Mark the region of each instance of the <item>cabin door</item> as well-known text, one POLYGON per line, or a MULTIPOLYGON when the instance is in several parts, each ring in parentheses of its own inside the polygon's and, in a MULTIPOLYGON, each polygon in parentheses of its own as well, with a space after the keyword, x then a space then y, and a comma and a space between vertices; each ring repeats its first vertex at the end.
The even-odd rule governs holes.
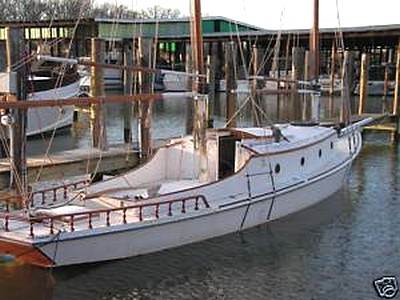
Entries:
POLYGON ((239 141, 235 137, 229 136, 219 137, 219 154, 218 169, 219 179, 222 179, 235 173, 235 161, 236 145, 236 141, 239 141))

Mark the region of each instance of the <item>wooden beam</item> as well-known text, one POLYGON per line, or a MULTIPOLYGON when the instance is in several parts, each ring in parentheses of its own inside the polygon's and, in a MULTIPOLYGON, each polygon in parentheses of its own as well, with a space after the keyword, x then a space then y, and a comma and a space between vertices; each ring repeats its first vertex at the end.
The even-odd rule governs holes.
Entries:
POLYGON ((0 109, 27 109, 45 107, 51 107, 74 106, 88 106, 98 104, 105 104, 110 103, 114 104, 119 103, 126 103, 140 101, 146 101, 159 100, 163 99, 163 95, 160 93, 153 94, 141 94, 125 96, 123 95, 110 96, 92 97, 83 97, 64 99, 33 100, 26 101, 22 102, 18 101, 12 102, 0 101, 0 109))

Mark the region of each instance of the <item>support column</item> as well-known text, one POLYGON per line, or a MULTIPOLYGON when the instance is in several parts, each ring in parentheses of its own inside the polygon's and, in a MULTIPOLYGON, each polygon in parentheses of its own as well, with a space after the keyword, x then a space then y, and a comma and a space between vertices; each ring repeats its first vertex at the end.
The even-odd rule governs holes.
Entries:
MULTIPOLYGON (((92 146, 101 150, 106 150, 108 149, 105 121, 105 114, 103 104, 91 105, 91 115, 92 141, 92 146)), ((90 91, 91 97, 100 97, 104 96, 104 75, 102 67, 92 66, 91 69, 91 87, 90 91)), ((105 44, 103 39, 96 38, 92 38, 91 43, 91 59, 93 63, 104 63, 105 44)))
MULTIPOLYGON (((139 101, 139 137, 141 160, 147 160, 152 154, 152 138, 151 134, 152 118, 152 108, 153 104, 152 100, 147 100, 143 101, 139 101)), ((152 39, 139 38, 138 46, 140 53, 140 66, 151 68, 151 57, 150 52, 152 48, 153 43, 152 39)), ((152 92, 151 88, 152 78, 152 74, 142 72, 139 74, 140 90, 141 93, 147 94, 152 92)))
POLYGON ((394 98, 392 114, 398 116, 400 111, 400 41, 399 44, 397 48, 396 68, 395 93, 394 96, 394 98))
MULTIPOLYGON (((302 121, 309 121, 311 118, 311 98, 308 94, 304 94, 302 98, 303 99, 302 104, 303 104, 302 111, 302 121)), ((311 65, 312 61, 311 54, 313 54, 309 51, 305 51, 304 66, 305 64, 304 71, 304 80, 306 81, 310 81, 312 76, 311 73, 312 69, 311 65)))
POLYGON ((256 78, 258 74, 259 57, 258 52, 257 46, 254 44, 252 47, 251 74, 253 78, 251 82, 252 112, 252 117, 254 126, 258 127, 261 126, 261 117, 259 112, 260 104, 259 98, 257 94, 258 86, 258 82, 256 78))
POLYGON ((350 106, 350 93, 352 66, 352 53, 348 51, 344 51, 344 57, 342 73, 342 90, 341 101, 340 118, 340 122, 345 124, 345 125, 349 124, 351 115, 350 106))
POLYGON ((364 113, 365 109, 365 103, 367 99, 368 95, 368 72, 369 58, 368 54, 364 53, 361 58, 361 62, 360 83, 360 88, 359 95, 360 93, 359 101, 358 114, 361 115, 364 113))
MULTIPOLYGON (((193 79, 192 75, 193 71, 193 63, 192 52, 192 48, 190 44, 186 44, 185 68, 185 70, 186 74, 190 74, 190 76, 187 76, 187 89, 188 91, 192 91, 193 87, 193 79)), ((187 100, 186 111, 186 134, 189 134, 188 135, 193 133, 193 98, 192 100, 191 98, 187 100)))
POLYGON ((334 115, 334 109, 335 105, 334 104, 335 88, 336 76, 335 77, 336 71, 336 60, 337 60, 335 40, 332 44, 331 56, 330 75, 330 85, 329 96, 330 94, 329 103, 329 116, 331 119, 334 115))
MULTIPOLYGON (((26 136, 27 116, 27 110, 14 109, 10 111, 13 121, 13 123, 10 128, 10 156, 12 167, 10 177, 10 187, 17 192, 17 194, 26 199, 28 188, 26 156, 26 146, 27 140, 26 136)), ((6 37, 7 68, 7 72, 13 72, 13 66, 23 59, 25 55, 25 44, 24 33, 21 28, 13 27, 8 27, 5 29, 6 37)), ((26 87, 26 67, 22 66, 16 70, 16 95, 17 101, 26 101, 27 94, 26 87)))
MULTIPOLYGON (((304 80, 305 66, 305 48, 294 47, 292 50, 292 81, 300 81, 304 80)), ((291 96, 292 98, 292 104, 293 114, 291 119, 297 121, 301 119, 301 107, 300 96, 298 90, 297 84, 294 84, 292 88, 293 92, 291 96)))
POLYGON ((236 111, 237 95, 237 84, 235 76, 235 67, 234 65, 236 61, 235 58, 237 55, 237 46, 234 42, 230 42, 225 44, 225 70, 226 92, 226 119, 227 127, 232 128, 237 127, 235 115, 236 111))
POLYGON ((384 81, 384 88, 382 100, 383 102, 382 108, 382 112, 385 113, 387 112, 387 98, 389 86, 389 67, 392 62, 391 60, 391 56, 389 50, 390 49, 386 49, 385 61, 384 66, 385 64, 384 81))
MULTIPOLYGON (((124 142, 130 144, 132 143, 132 128, 131 124, 133 109, 133 103, 125 103, 123 106, 124 130, 124 142)), ((130 70, 124 69, 124 95, 133 95, 133 72, 130 70)), ((133 67, 133 52, 130 45, 128 43, 124 43, 124 53, 123 51, 124 59, 124 67, 133 67)))

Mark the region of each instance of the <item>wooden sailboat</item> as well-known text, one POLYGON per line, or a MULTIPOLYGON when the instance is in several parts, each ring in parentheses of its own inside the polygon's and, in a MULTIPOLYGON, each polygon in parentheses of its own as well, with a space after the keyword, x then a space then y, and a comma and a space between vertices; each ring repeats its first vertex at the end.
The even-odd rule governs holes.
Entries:
POLYGON ((203 76, 200 17, 200 0, 194 0, 194 47, 195 69, 198 76, 194 86, 196 110, 194 135, 170 141, 166 146, 159 148, 150 161, 136 169, 114 178, 69 192, 69 186, 52 189, 55 199, 60 192, 65 202, 57 205, 40 207, 44 192, 34 194, 29 200, 30 214, 20 211, 8 212, 1 215, 2 226, 0 230, 0 252, 6 252, 30 263, 46 267, 70 265, 118 259, 140 255, 188 244, 242 230, 278 219, 313 205, 332 195, 342 187, 352 163, 362 148, 361 128, 369 119, 357 123, 336 128, 317 126, 296 126, 287 124, 261 128, 205 130, 205 100, 202 87, 203 76))

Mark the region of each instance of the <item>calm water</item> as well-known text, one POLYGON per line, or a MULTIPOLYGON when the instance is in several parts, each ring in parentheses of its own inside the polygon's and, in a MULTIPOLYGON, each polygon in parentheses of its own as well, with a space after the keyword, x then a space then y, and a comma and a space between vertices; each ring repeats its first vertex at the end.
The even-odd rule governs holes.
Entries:
MULTIPOLYGON (((316 206, 276 222, 237 234, 233 234, 204 242, 154 254, 125 260, 80 267, 70 267, 51 271, 18 264, 0 266, 0 300, 39 299, 93 300, 152 299, 348 299, 378 299, 372 284, 373 280, 385 275, 395 275, 400 280, 400 225, 399 148, 390 145, 384 135, 366 135, 365 147, 354 166, 347 185, 337 194, 316 206)), ((155 107, 157 135, 161 137, 184 134, 185 102, 171 101, 155 107)), ((87 127, 73 132, 57 137, 53 151, 60 148, 89 147, 87 127)), ((108 115, 108 132, 112 142, 121 142, 121 108, 110 109, 108 115)), ((30 142, 30 153, 39 152, 44 145, 43 141, 30 142)), ((222 117, 216 120, 222 124, 222 117)))

